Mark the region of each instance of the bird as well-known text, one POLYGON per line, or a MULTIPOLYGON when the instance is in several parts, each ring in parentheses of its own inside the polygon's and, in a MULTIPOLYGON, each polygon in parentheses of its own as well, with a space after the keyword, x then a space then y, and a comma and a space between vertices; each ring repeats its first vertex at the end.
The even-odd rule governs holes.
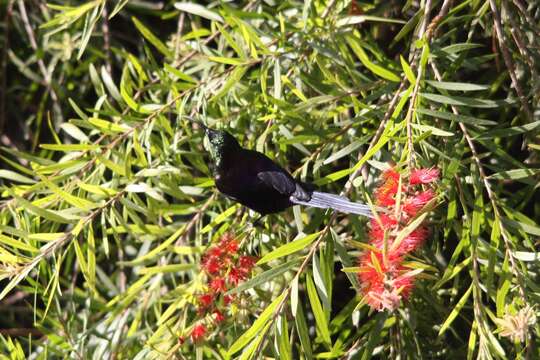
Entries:
POLYGON ((243 148, 234 136, 224 130, 218 130, 212 129, 201 123, 209 143, 210 154, 214 162, 213 167, 215 185, 220 192, 229 198, 257 212, 262 216, 283 211, 294 205, 302 205, 315 208, 330 209, 363 216, 372 217, 371 208, 365 204, 351 201, 345 197, 338 195, 314 190, 314 186, 295 180, 290 173, 263 153, 253 150, 243 148))

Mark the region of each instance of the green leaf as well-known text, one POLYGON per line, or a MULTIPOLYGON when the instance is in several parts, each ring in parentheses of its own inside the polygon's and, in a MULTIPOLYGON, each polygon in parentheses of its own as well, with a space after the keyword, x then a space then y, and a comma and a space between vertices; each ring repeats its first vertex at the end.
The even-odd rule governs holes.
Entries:
POLYGON ((2 243, 9 246, 10 247, 34 253, 38 253, 39 251, 40 250, 20 240, 17 240, 7 236, 0 234, 0 243, 2 243))
POLYGON ((138 272, 141 275, 152 275, 160 273, 175 273, 182 272, 195 269, 197 268, 196 264, 170 264, 166 265, 156 266, 151 267, 147 267, 139 269, 138 272))
POLYGON ((424 221, 428 214, 429 213, 423 213, 415 219, 399 232, 395 239, 392 243, 390 249, 390 251, 394 251, 398 249, 402 241, 409 235, 424 221))
POLYGON ((227 219, 232 215, 235 213, 238 208, 238 205, 233 205, 217 216, 216 217, 213 221, 204 227, 201 231, 202 234, 209 232, 211 230, 217 225, 221 223, 227 219))
POLYGON ((451 105, 463 106, 481 108, 497 108, 502 106, 511 104, 511 101, 501 100, 477 99, 469 97, 453 96, 436 94, 428 93, 420 93, 422 97, 423 97, 434 102, 451 105))
POLYGON ((342 148, 338 151, 329 156, 328 158, 323 161, 323 164, 326 165, 331 163, 343 157, 347 156, 351 153, 355 151, 361 146, 366 143, 366 141, 362 139, 361 140, 357 140, 342 148))
POLYGON ((279 352, 280 359, 287 360, 292 360, 292 352, 289 335, 287 317, 282 315, 278 319, 275 331, 278 344, 279 352))
POLYGON ((21 183, 28 184, 34 184, 36 181, 32 179, 22 175, 10 170, 0 169, 0 178, 2 178, 21 183))
POLYGON ((18 205, 34 214, 50 221, 64 224, 65 223, 71 223, 76 221, 74 216, 69 218, 64 215, 62 215, 57 212, 52 210, 48 210, 34 205, 28 201, 21 197, 15 194, 11 189, 7 189, 11 196, 13 196, 16 200, 18 205))
POLYGON ((80 129, 74 125, 70 123, 62 123, 59 127, 72 137, 80 142, 88 142, 89 140, 87 136, 80 129))
POLYGON ((56 185, 53 182, 42 176, 41 181, 50 189, 62 199, 68 203, 82 210, 88 211, 98 206, 96 204, 83 198, 78 197, 69 193, 56 185))
POLYGON ((234 86, 238 84, 246 72, 250 68, 247 66, 238 66, 232 71, 231 75, 226 78, 228 79, 221 89, 211 98, 211 101, 215 102, 226 94, 227 94, 230 89, 234 86))
POLYGON ((458 302, 452 309, 452 310, 449 315, 444 322, 439 330, 438 335, 439 337, 445 333, 455 319, 459 314, 464 306, 467 302, 470 295, 472 293, 473 285, 471 284, 468 289, 461 298, 458 302))
POLYGON ((226 294, 233 294, 238 293, 257 286, 263 284, 272 280, 286 272, 290 270, 298 263, 300 259, 294 259, 292 260, 272 268, 262 273, 239 285, 229 290, 226 294))
POLYGON ((211 61, 226 64, 236 66, 245 64, 245 60, 236 58, 220 57, 213 56, 209 56, 208 59, 211 61))
POLYGON ((540 252, 531 252, 519 251, 515 251, 514 250, 513 255, 516 259, 527 262, 536 262, 540 261, 540 252))
POLYGON ((167 47, 157 36, 153 34, 151 30, 147 28, 144 24, 134 17, 131 17, 132 20, 139 31, 143 36, 147 40, 160 52, 167 57, 172 58, 173 54, 167 47))
POLYGON ((131 127, 128 126, 124 124, 118 124, 114 123, 101 119, 92 117, 88 119, 89 124, 90 123, 99 129, 107 133, 122 133, 131 130, 131 127))
POLYGON ((473 43, 456 43, 451 45, 450 45, 443 48, 441 50, 449 54, 453 54, 472 49, 482 47, 485 45, 473 43))
POLYGON ((383 17, 374 16, 366 15, 356 15, 350 16, 343 17, 336 22, 336 26, 339 27, 353 25, 362 23, 368 21, 388 23, 405 24, 406 22, 402 20, 383 17))
POLYGON ((40 147, 47 150, 60 151, 68 152, 71 151, 89 151, 96 150, 100 149, 100 146, 96 144, 40 144, 40 147))
POLYGON ((306 359, 313 359, 312 346, 311 342, 307 323, 305 317, 303 307, 304 306, 300 305, 298 307, 297 313, 295 317, 295 323, 296 327, 299 337, 301 346, 305 356, 306 356, 306 359))
POLYGON ((282 294, 272 301, 272 302, 261 314, 248 330, 237 339, 231 346, 228 351, 228 357, 233 355, 240 350, 254 338, 267 323, 272 315, 273 315, 278 305, 282 302, 286 295, 286 292, 283 292, 282 294))
POLYGON ((91 193, 108 197, 110 196, 114 196, 118 191, 113 189, 104 187, 102 186, 89 184, 81 182, 80 182, 76 185, 78 186, 84 190, 90 193, 91 193))
POLYGON ((301 250, 308 246, 310 244, 319 236, 321 232, 316 232, 318 233, 311 234, 299 239, 283 245, 278 248, 267 254, 257 262, 258 266, 265 263, 291 254, 301 250))
POLYGON ((429 80, 425 80, 425 82, 434 87, 440 89, 448 90, 465 91, 476 91, 485 90, 491 88, 487 85, 482 85, 466 83, 454 82, 435 81, 429 80))
POLYGON ((517 180, 532 177, 539 173, 540 169, 513 169, 511 170, 507 170, 496 173, 489 176, 488 175, 488 179, 503 180, 517 180))
POLYGON ((367 55, 363 49, 358 43, 359 40, 356 38, 351 36, 347 36, 346 40, 349 45, 354 52, 360 60, 364 66, 376 75, 382 78, 390 81, 399 82, 400 80, 399 76, 390 71, 385 68, 370 61, 367 55))
POLYGON ((404 58, 400 55, 400 61, 405 74, 407 78, 411 85, 414 85, 416 82, 416 77, 412 70, 410 66, 404 58))
POLYGON ((307 275, 306 277, 307 281, 307 289, 308 295, 318 331, 322 338, 325 343, 331 348, 332 343, 329 330, 328 325, 327 319, 320 302, 317 293, 314 283, 311 276, 307 275))
POLYGON ((173 6, 179 10, 191 13, 202 17, 211 20, 223 23, 224 21, 222 17, 216 13, 203 6, 195 3, 183 2, 176 2, 173 6))
POLYGON ((493 130, 481 133, 481 134, 475 137, 475 139, 487 139, 499 137, 503 138, 504 137, 508 137, 530 132, 536 130, 540 127, 540 120, 523 125, 514 127, 493 130))
POLYGON ((417 108, 415 112, 422 114, 442 119, 460 122, 473 125, 496 125, 497 123, 490 120, 486 120, 474 117, 453 114, 448 112, 431 110, 427 109, 417 108))
POLYGON ((523 222, 513 220, 506 218, 502 218, 502 222, 506 225, 513 228, 520 230, 532 235, 539 236, 540 236, 540 227, 536 225, 527 224, 523 222))
POLYGON ((374 355, 373 350, 378 343, 379 345, 382 335, 382 331, 389 315, 385 312, 379 312, 375 317, 375 324, 371 326, 369 334, 369 338, 366 345, 365 345, 361 360, 365 360, 369 359, 374 355))
POLYGON ((411 126, 416 129, 424 133, 428 132, 436 136, 446 137, 450 137, 455 135, 454 133, 446 131, 443 130, 432 126, 420 124, 416 124, 412 123, 411 126))

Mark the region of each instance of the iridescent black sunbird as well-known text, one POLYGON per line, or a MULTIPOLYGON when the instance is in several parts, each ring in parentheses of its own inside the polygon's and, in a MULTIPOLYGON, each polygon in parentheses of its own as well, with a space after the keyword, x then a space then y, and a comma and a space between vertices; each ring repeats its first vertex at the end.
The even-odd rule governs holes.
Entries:
POLYGON ((341 196, 312 190, 312 186, 295 180, 286 170, 262 153, 252 150, 242 148, 236 139, 228 132, 221 130, 214 130, 203 125, 210 144, 210 150, 214 163, 214 174, 216 186, 221 193, 234 200, 263 215, 282 211, 296 204, 325 209, 330 208, 342 212, 356 214, 371 217, 371 211, 368 205, 350 201, 346 198, 341 196))

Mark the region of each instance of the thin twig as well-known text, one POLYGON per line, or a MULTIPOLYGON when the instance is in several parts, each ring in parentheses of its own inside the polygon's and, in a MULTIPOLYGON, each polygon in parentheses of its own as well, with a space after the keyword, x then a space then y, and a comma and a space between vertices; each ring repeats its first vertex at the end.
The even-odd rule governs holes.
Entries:
MULTIPOLYGON (((60 105, 58 96, 52 84, 52 78, 45 65, 43 59, 37 58, 38 66, 42 74, 44 83, 47 89, 50 93, 51 98, 53 102, 53 107, 60 123, 64 122, 63 121, 63 117, 60 105)), ((27 14, 25 5, 23 0, 18 0, 18 5, 20 13, 24 26, 26 32, 31 46, 34 51, 38 52, 38 47, 34 31, 31 25, 27 14)))
POLYGON ((326 18, 327 17, 334 6, 336 2, 336 0, 331 0, 329 4, 327 5, 322 14, 322 18, 326 18))
POLYGON ((111 51, 110 50, 110 41, 109 18, 107 4, 106 0, 103 4, 102 15, 103 20, 102 24, 103 38, 104 42, 105 58, 105 65, 108 73, 112 75, 111 51))
POLYGON ((498 43, 502 53, 505 64, 509 72, 513 86, 516 91, 522 105, 522 107, 527 117, 528 122, 533 122, 533 115, 531 111, 528 106, 526 97, 517 78, 514 67, 511 57, 510 53, 506 45, 499 12, 496 4, 494 0, 489 0, 490 6, 492 10, 493 16, 493 20, 497 36, 498 43))
MULTIPOLYGON (((407 139, 408 149, 408 167, 413 169, 415 156, 414 155, 414 150, 412 130, 412 121, 415 115, 415 113, 417 98, 420 87, 421 81, 424 75, 424 68, 420 63, 417 67, 416 81, 409 102, 409 107, 405 118, 406 122, 407 139)), ((423 20, 418 33, 418 39, 422 39, 426 32, 428 26, 431 7, 431 0, 427 0, 425 4, 423 20)))
POLYGON ((186 13, 182 12, 179 17, 177 26, 177 30, 176 34, 175 43, 174 61, 173 63, 175 67, 178 62, 179 62, 180 50, 181 39, 184 23, 185 14, 186 13))

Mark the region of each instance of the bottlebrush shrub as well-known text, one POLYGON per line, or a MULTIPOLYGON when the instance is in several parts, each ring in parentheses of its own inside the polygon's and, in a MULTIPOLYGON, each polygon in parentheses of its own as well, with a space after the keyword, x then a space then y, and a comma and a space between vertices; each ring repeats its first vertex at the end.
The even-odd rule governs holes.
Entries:
POLYGON ((208 248, 202 258, 201 265, 201 269, 206 279, 204 286, 205 291, 197 297, 197 313, 199 317, 196 321, 191 331, 190 336, 193 343, 197 343, 206 339, 210 331, 216 328, 227 319, 233 308, 238 305, 238 299, 237 295, 229 295, 225 293, 234 288, 241 282, 248 279, 256 262, 255 258, 251 256, 241 254, 239 251, 239 241, 231 234, 227 233, 220 238, 217 244, 208 248))
POLYGON ((407 299, 411 292, 413 286, 415 273, 401 264, 405 256, 419 247, 427 238, 428 230, 421 222, 422 218, 416 223, 410 223, 418 214, 436 195, 432 188, 423 189, 439 179, 439 169, 431 169, 415 169, 411 171, 409 177, 404 180, 398 172, 393 169, 386 170, 382 176, 382 181, 375 194, 375 203, 382 211, 370 222, 369 241, 372 248, 361 255, 359 260, 360 268, 358 275, 365 302, 373 309, 380 311, 387 310, 394 310, 399 306, 401 299, 407 299))

